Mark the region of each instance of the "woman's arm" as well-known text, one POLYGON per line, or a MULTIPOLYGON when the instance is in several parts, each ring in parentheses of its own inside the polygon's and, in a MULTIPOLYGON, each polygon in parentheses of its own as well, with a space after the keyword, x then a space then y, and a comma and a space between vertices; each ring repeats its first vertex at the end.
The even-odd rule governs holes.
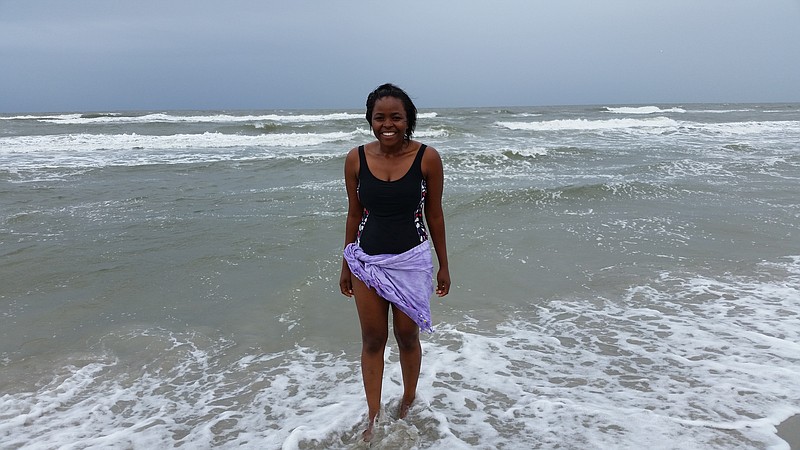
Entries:
POLYGON ((436 294, 441 297, 448 294, 451 284, 446 243, 445 223, 442 205, 442 197, 444 181, 443 167, 440 155, 434 148, 428 147, 423 155, 422 168, 427 186, 427 196, 425 202, 425 214, 430 234, 438 260, 439 268, 437 275, 436 294))
MULTIPOLYGON (((344 172, 344 176, 348 200, 348 209, 345 227, 345 246, 351 243, 355 242, 358 228, 360 222, 363 209, 357 194, 358 182, 359 160, 358 149, 354 148, 348 154, 345 161, 344 172)), ((351 272, 346 262, 343 257, 340 279, 340 289, 343 295, 350 297, 353 295, 351 276, 351 272)))

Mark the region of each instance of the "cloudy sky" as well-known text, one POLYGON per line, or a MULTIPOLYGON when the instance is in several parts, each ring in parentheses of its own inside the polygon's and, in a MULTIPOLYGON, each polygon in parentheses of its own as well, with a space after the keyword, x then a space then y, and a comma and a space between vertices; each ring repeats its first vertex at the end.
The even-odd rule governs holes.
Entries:
POLYGON ((800 102, 800 0, 409 0, 389 2, 362 0, 0 0, 0 112, 29 112, 200 109, 360 108, 368 91, 384 81, 392 81, 407 89, 420 107, 505 106, 579 104, 649 104, 707 102, 800 102))

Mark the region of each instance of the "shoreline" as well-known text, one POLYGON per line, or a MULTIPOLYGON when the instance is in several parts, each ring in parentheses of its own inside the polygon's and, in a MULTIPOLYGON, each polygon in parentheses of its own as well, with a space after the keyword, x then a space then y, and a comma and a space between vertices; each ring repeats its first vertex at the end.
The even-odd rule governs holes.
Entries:
POLYGON ((791 450, 800 450, 800 414, 797 414, 787 419, 777 426, 777 435, 782 439, 788 443, 791 450))

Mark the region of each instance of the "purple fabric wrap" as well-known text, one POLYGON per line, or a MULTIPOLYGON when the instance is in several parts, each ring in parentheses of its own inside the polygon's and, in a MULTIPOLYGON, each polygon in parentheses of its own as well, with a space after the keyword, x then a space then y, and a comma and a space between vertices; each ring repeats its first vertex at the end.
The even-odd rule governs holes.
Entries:
POLYGON ((422 329, 428 332, 434 331, 431 325, 430 298, 433 292, 433 267, 429 241, 425 240, 417 246, 401 254, 368 255, 355 243, 348 244, 344 250, 344 257, 353 275, 373 289, 383 298, 395 305, 422 329))

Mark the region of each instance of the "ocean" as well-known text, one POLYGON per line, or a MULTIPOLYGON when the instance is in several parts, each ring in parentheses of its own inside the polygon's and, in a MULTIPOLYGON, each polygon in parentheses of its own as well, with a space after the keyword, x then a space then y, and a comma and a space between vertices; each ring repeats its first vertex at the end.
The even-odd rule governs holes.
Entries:
MULTIPOLYGON (((392 417, 402 394, 397 349, 390 337, 383 393, 385 408, 372 448, 467 449, 788 449, 775 427, 800 412, 800 104, 687 104, 421 109, 415 138, 439 150, 445 169, 444 207, 453 287, 448 297, 431 299, 435 333, 422 335, 423 362, 417 400, 406 421, 392 417)), ((348 150, 372 138, 362 110, 170 111, 0 115, 0 449, 240 449, 307 449, 356 448, 367 415, 359 367, 360 333, 354 303, 337 291, 346 208, 342 163, 348 150)))

